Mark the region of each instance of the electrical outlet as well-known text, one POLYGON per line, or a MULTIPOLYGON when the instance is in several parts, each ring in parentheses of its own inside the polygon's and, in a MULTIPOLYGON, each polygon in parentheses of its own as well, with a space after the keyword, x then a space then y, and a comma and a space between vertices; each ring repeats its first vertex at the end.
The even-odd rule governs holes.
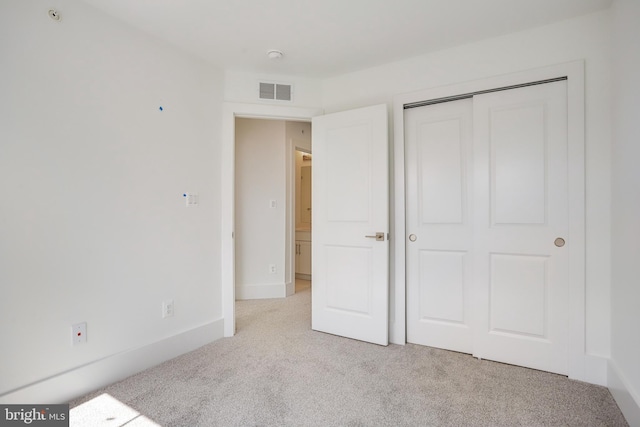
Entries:
POLYGON ((172 317, 174 314, 174 304, 173 300, 167 300, 162 303, 162 318, 172 317))
POLYGON ((87 327, 86 322, 76 324, 72 325, 72 345, 76 345, 86 343, 87 339, 87 327))
POLYGON ((274 264, 270 264, 269 267, 269 271, 271 274, 275 274, 276 272, 276 265, 274 264))

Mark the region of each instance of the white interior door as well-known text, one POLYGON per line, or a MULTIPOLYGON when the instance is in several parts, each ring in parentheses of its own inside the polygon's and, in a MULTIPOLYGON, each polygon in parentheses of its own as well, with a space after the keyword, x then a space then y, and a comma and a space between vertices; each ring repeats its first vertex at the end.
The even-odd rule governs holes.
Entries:
POLYGON ((471 252, 472 248, 472 206, 469 202, 472 159, 472 101, 471 98, 405 110, 405 117, 406 163, 405 161, 407 199, 406 204, 406 221, 409 237, 406 254, 407 288, 407 339, 410 342, 472 354, 471 304, 472 274, 471 252))
POLYGON ((312 121, 312 135, 314 159, 313 175, 312 248, 312 329, 346 337, 383 345, 388 345, 388 262, 389 258, 388 225, 388 137, 386 104, 316 117, 312 121), (382 241, 375 238, 376 232, 382 235, 382 241))
POLYGON ((564 374, 568 373, 568 208, 567 94, 565 80, 474 96, 468 99, 406 110, 405 115, 407 208, 407 339, 414 343, 470 353, 477 357, 564 374))
POLYGON ((476 297, 480 309, 474 345, 474 356, 564 374, 568 374, 568 252, 571 243, 568 238, 568 206, 567 94, 566 81, 551 83, 481 95, 474 97, 474 196, 475 216, 474 229, 476 297))

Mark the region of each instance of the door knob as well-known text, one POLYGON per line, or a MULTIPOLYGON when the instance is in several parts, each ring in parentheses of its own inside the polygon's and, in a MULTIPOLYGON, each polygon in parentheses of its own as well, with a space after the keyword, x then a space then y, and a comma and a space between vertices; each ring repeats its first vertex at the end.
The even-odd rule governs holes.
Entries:
POLYGON ((415 234, 411 234, 409 237, 409 239, 411 242, 415 242, 417 240, 417 236, 415 234))
POLYGON ((565 244, 565 240, 563 238, 559 237, 557 238, 556 238, 554 242, 555 246, 559 247, 563 247, 565 244))
POLYGON ((369 238, 373 238, 377 241, 384 241, 384 232, 376 232, 376 234, 374 235, 367 235, 364 237, 369 238))

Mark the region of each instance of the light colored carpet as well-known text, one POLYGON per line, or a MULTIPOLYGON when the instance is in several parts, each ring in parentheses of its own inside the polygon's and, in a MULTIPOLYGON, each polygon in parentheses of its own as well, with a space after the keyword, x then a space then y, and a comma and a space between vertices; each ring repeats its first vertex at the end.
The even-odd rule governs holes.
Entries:
MULTIPOLYGON (((80 415, 83 403, 106 393, 144 416, 126 425, 149 425, 139 421, 148 419, 162 426, 627 426, 623 416, 606 388, 570 380, 563 376, 487 361, 479 361, 468 355, 414 345, 383 347, 312 331, 310 327, 310 292, 308 282, 298 281, 297 294, 286 299, 243 301, 237 303, 237 336, 223 339, 71 402, 72 411, 71 420, 74 426, 74 411, 80 415)), ((82 421, 76 419, 75 425, 125 425, 105 410, 97 410, 85 405, 82 421)))

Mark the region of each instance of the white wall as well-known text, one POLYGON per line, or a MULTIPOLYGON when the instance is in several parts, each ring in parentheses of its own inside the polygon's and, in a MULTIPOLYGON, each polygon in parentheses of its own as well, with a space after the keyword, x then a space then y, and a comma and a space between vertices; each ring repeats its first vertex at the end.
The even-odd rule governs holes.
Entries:
POLYGON ((222 73, 77 1, 57 0, 54 5, 62 15, 62 22, 53 22, 46 14, 52 3, 44 0, 5 0, 0 3, 0 180, 0 338, 0 402, 61 402, 222 336, 220 272, 220 205, 219 148, 222 88, 222 73), (83 321, 88 324, 88 343, 71 347, 71 324, 83 321), (161 303, 173 298, 176 316, 162 320, 161 303), (186 209, 183 192, 199 192, 200 206, 186 209))
MULTIPOLYGON (((323 106, 327 113, 386 102, 393 115, 393 95, 474 80, 582 59, 586 60, 586 156, 587 204, 586 209, 587 231, 587 293, 587 354, 608 358, 610 350, 610 248, 609 244, 610 220, 610 118, 609 80, 610 76, 609 51, 610 11, 604 11, 543 27, 477 42, 325 80, 323 84, 323 106)), ((604 363, 599 363, 599 372, 594 373, 600 383, 605 380, 604 363)))
POLYGON ((274 298, 286 296, 286 253, 285 249, 286 235, 286 193, 285 120, 262 120, 237 118, 235 127, 236 137, 235 204, 236 279, 236 299, 274 298), (276 265, 276 273, 271 273, 269 269, 271 264, 276 265), (276 204, 275 208, 270 205, 272 199, 276 204))
POLYGON ((638 164, 640 159, 640 63, 640 51, 637 44, 640 39, 640 2, 628 0, 616 0, 613 5, 613 40, 612 47, 614 59, 613 90, 613 111, 612 206, 612 348, 609 372, 609 385, 630 425, 640 426, 640 334, 638 330, 640 323, 640 278, 640 168, 638 164))

